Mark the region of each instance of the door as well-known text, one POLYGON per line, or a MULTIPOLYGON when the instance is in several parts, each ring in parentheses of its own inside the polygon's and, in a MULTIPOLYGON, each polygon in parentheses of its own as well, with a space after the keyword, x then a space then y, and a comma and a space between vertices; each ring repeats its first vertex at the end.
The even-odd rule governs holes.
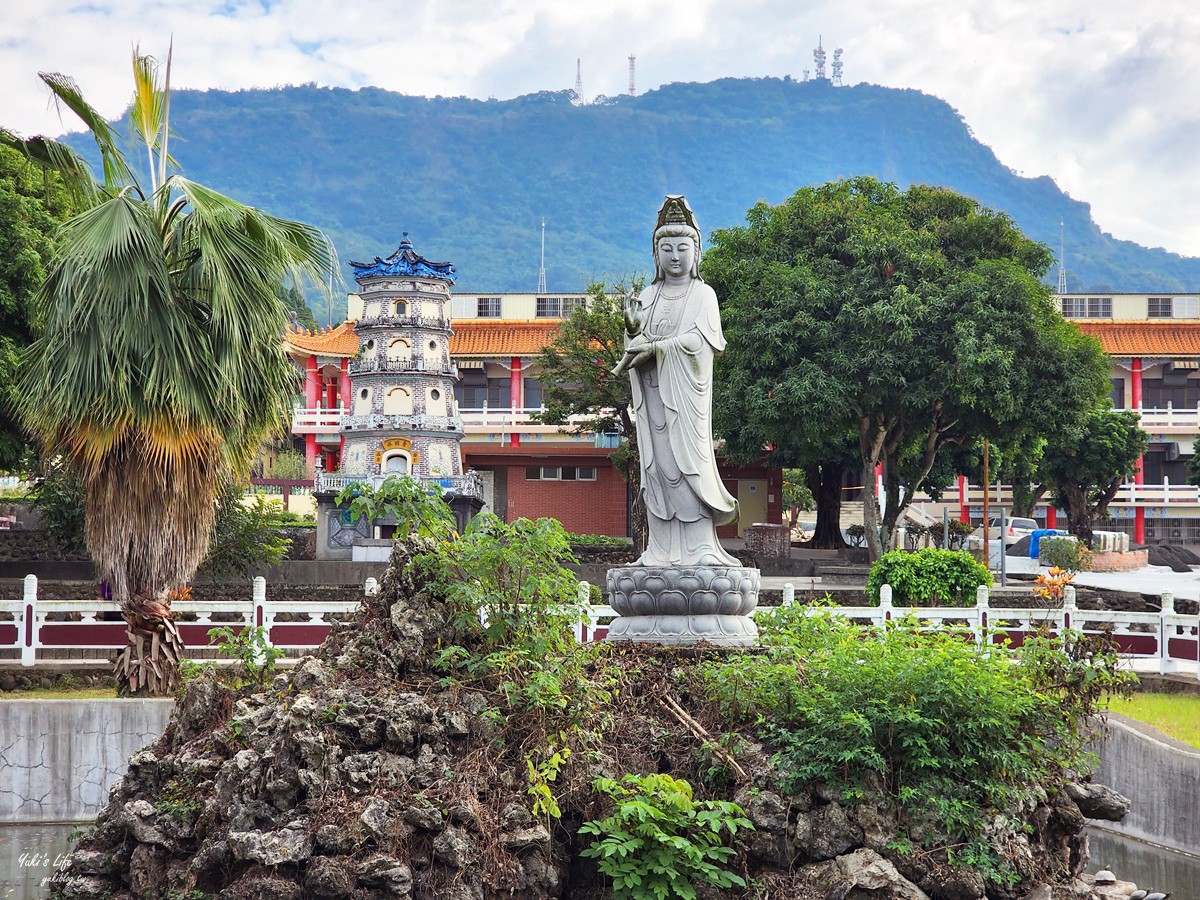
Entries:
POLYGON ((749 525, 767 522, 767 481, 763 479, 739 479, 738 484, 737 498, 740 506, 740 517, 738 523, 738 537, 742 536, 744 528, 749 525))

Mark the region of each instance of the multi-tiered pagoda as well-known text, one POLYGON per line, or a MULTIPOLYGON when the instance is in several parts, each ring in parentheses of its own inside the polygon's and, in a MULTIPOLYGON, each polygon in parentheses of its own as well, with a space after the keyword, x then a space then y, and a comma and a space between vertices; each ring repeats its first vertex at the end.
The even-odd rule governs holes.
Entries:
POLYGON ((329 497, 351 480, 377 484, 389 476, 405 476, 438 484, 444 491, 466 502, 452 502, 461 527, 478 506, 479 484, 473 474, 463 477, 460 447, 464 427, 453 398, 457 370, 450 357, 451 291, 456 269, 448 262, 430 262, 416 253, 406 233, 393 255, 369 263, 351 262, 360 290, 361 312, 354 326, 359 352, 349 364, 349 403, 340 422, 342 445, 340 472, 317 474, 318 499, 323 497, 319 545, 335 551, 373 538, 365 523, 347 522, 348 516, 337 515, 329 497))

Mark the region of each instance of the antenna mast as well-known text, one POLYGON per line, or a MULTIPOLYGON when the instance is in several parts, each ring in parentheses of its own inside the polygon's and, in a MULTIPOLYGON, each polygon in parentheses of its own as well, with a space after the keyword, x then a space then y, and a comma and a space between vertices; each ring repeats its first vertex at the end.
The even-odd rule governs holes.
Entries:
POLYGON ((628 58, 629 66, 629 77, 628 92, 629 96, 635 96, 635 65, 636 57, 632 53, 628 58))
POLYGON ((1065 226, 1063 220, 1060 219, 1060 251, 1058 273, 1058 285, 1057 292, 1061 295, 1067 293, 1067 288, 1065 262, 1065 226))
POLYGON ((842 81, 843 69, 842 56, 843 52, 842 48, 836 48, 833 54, 832 67, 832 83, 836 86, 842 86, 842 81))
POLYGON ((575 83, 575 92, 576 100, 579 104, 583 102, 581 71, 581 60, 577 57, 577 75, 575 83))
POLYGON ((826 80, 826 70, 825 68, 826 54, 822 47, 821 36, 819 35, 818 47, 814 50, 813 54, 815 66, 815 78, 818 80, 826 80))
POLYGON ((544 268, 545 246, 545 222, 543 217, 541 225, 541 265, 539 271, 537 293, 543 294, 547 293, 545 266, 544 268))

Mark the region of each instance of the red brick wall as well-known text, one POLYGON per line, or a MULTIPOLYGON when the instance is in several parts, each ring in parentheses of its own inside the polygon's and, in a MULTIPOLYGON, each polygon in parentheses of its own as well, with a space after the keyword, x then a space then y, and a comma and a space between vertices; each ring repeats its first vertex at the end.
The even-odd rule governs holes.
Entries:
POLYGON ((550 459, 534 460, 537 465, 596 465, 597 481, 530 481, 526 479, 525 465, 508 467, 508 522, 523 517, 534 519, 544 517, 557 518, 568 532, 622 536, 627 535, 626 512, 626 485, 614 468, 603 459, 550 459))

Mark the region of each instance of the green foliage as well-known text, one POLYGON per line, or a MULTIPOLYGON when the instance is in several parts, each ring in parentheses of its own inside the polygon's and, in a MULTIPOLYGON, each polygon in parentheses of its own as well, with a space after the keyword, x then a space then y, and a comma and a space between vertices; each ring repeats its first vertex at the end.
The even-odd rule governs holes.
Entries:
POLYGON ((1039 541, 1039 560, 1042 564, 1071 572, 1089 571, 1092 565, 1093 553, 1079 541, 1074 539, 1045 537, 1039 541))
POLYGON ((629 547, 631 542, 628 538, 605 535, 586 534, 568 533, 567 537, 571 546, 588 547, 629 547))
POLYGON ((1018 651, 1002 645, 979 646, 966 633, 950 628, 931 628, 911 618, 868 629, 827 611, 807 618, 798 606, 757 616, 764 653, 706 665, 702 684, 731 724, 751 723, 775 749, 785 791, 798 791, 815 781, 832 785, 853 800, 881 787, 911 824, 910 839, 930 847, 949 837, 960 863, 980 866, 990 881, 1008 879, 997 850, 987 841, 986 829, 1039 796, 1068 770, 1077 777, 1091 770, 1095 760, 1086 750, 1083 725, 1107 695, 1127 691, 1130 681, 1110 647, 1069 634, 1064 642, 1050 637, 1030 641, 1018 651))
POLYGON ((424 484, 410 477, 387 477, 376 487, 360 481, 353 481, 347 484, 337 496, 338 506, 349 502, 349 509, 354 519, 365 518, 370 523, 380 522, 390 517, 395 520, 397 534, 414 532, 426 537, 448 538, 453 534, 456 524, 452 513, 441 497, 441 488, 435 484, 424 484))
POLYGON ((783 473, 783 498, 785 507, 806 512, 816 510, 816 502, 807 483, 806 473, 802 469, 792 468, 784 468, 783 473))
POLYGON ((79 475, 69 468, 60 459, 47 464, 43 475, 35 483, 32 490, 32 505, 40 514, 46 531, 62 549, 68 552, 79 553, 85 551, 85 532, 84 489, 79 475))
POLYGON ((289 449, 280 452, 271 464, 271 478, 285 480, 305 480, 307 476, 307 468, 304 455, 296 450, 289 449))
POLYGON ((613 879, 614 900, 667 900, 671 898, 695 899, 697 884, 721 888, 745 887, 745 880, 724 868, 735 851, 723 845, 724 834, 754 828, 738 805, 722 801, 694 801, 690 783, 664 774, 642 776, 628 775, 619 782, 606 778, 595 779, 593 787, 617 804, 614 813, 605 819, 585 822, 578 832, 598 838, 580 853, 582 857, 595 859, 600 872, 613 879))
POLYGON ((986 566, 972 557, 967 551, 938 549, 930 547, 913 552, 898 550, 887 553, 872 565, 866 587, 868 598, 873 605, 879 605, 880 588, 886 583, 893 588, 893 602, 898 606, 973 606, 976 601, 976 589, 981 585, 991 586, 993 579, 986 566))
POLYGON ((1108 402, 1094 407, 1059 439, 1046 447, 1040 467, 1043 477, 1054 487, 1056 504, 1067 512, 1069 530, 1086 545, 1091 545, 1093 525, 1104 517, 1109 504, 1122 484, 1133 478, 1138 462, 1148 448, 1150 435, 1139 427, 1139 414, 1131 410, 1114 411, 1108 402))
POLYGON ((266 626, 242 626, 236 629, 230 626, 222 626, 208 630, 209 643, 215 643, 218 651, 223 655, 238 660, 242 671, 249 680, 258 684, 265 684, 275 672, 277 660, 285 655, 283 650, 271 646, 268 642, 268 635, 266 626))
POLYGON ((211 535, 208 554, 201 568, 207 575, 218 578, 238 576, 245 577, 258 568, 275 565, 282 560, 289 546, 289 540, 278 532, 280 510, 278 504, 268 501, 263 493, 257 492, 249 506, 244 501, 243 484, 231 481, 224 486, 217 501, 217 510, 211 535))

